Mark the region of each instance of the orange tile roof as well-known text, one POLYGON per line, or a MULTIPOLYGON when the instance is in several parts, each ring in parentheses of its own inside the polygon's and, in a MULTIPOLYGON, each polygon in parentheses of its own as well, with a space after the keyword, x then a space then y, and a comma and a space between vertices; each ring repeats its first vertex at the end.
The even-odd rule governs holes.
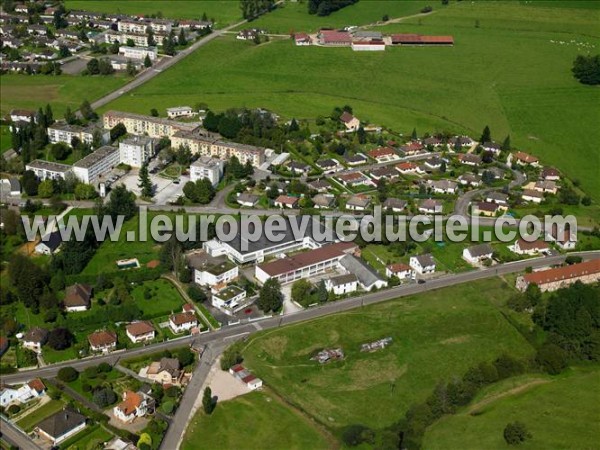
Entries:
POLYGON ((547 270, 532 273, 524 275, 524 279, 527 283, 544 284, 581 277, 581 276, 600 273, 600 259, 594 260, 547 270))

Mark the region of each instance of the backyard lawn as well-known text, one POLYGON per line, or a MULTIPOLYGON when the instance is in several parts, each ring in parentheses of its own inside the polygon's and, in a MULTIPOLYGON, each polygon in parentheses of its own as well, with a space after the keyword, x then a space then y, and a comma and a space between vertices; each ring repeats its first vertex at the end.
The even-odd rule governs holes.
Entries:
POLYGON ((143 313, 143 317, 148 319, 167 315, 176 312, 180 312, 184 302, 183 298, 174 286, 166 280, 158 279, 159 280, 147 281, 142 284, 135 287, 131 292, 136 303, 143 313))
POLYGON ((59 411, 64 407, 64 403, 58 400, 50 400, 50 401, 28 414, 17 422, 17 425, 22 429, 27 432, 31 431, 38 423, 47 417, 59 411))

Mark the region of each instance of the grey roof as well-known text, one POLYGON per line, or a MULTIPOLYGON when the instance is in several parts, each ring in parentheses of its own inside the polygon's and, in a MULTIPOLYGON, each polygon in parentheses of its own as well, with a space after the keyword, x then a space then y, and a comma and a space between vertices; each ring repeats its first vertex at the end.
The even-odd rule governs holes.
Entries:
POLYGON ((489 192, 491 193, 487 194, 486 198, 491 199, 496 201, 500 201, 507 202, 509 197, 508 196, 508 195, 498 192, 489 192))
POLYGON ((424 267, 428 266, 435 265, 435 261, 432 255, 430 254, 421 254, 423 255, 418 255, 414 256, 421 266, 424 267))
POLYGON ((370 266, 361 260, 351 255, 347 255, 341 258, 340 263, 347 271, 356 276, 360 284, 367 289, 368 289, 378 281, 383 281, 383 278, 370 266))
POLYGON ((237 195, 236 201, 240 202, 256 204, 260 198, 260 196, 254 194, 242 193, 238 196, 237 195))
POLYGON ((350 198, 346 203, 347 206, 367 207, 371 202, 370 198, 356 195, 350 198))
POLYGON ((468 250, 471 256, 475 257, 479 257, 493 253, 493 249, 492 248, 489 244, 485 243, 473 246, 468 248, 468 250))
POLYGON ((346 155, 345 160, 349 163, 354 163, 363 162, 367 161, 367 157, 365 155, 359 154, 355 154, 357 155, 347 156, 346 155))
POLYGON ((116 147, 108 146, 102 146, 90 154, 78 161, 72 166, 76 167, 85 168, 90 168, 101 160, 105 158, 111 154, 119 151, 116 147))
MULTIPOLYGON (((268 238, 267 233, 262 233, 256 242, 250 241, 245 242, 247 250, 242 250, 241 239, 241 233, 239 233, 230 241, 225 243, 243 255, 253 253, 260 250, 268 251, 270 248, 293 242, 296 242, 292 227, 288 218, 285 222, 285 231, 277 230, 276 237, 283 237, 276 242, 271 242, 268 238)), ((306 220, 307 227, 303 230, 303 225, 302 218, 297 218, 298 222, 295 224, 299 231, 303 231, 305 237, 311 236, 315 241, 323 243, 328 242, 327 238, 329 233, 326 233, 324 225, 315 220, 311 220, 309 215, 306 220)))
POLYGON ((335 201, 335 197, 333 195, 317 194, 312 199, 315 205, 320 206, 328 207, 332 205, 335 201))
POLYGON ((86 416, 67 408, 63 410, 58 412, 47 418, 38 424, 37 427, 49 435, 56 439, 64 435, 82 424, 86 422, 86 416))
POLYGON ((191 164, 191 166, 196 167, 211 168, 220 167, 222 163, 219 159, 211 157, 212 156, 203 155, 191 164))
POLYGON ((371 31, 364 31, 360 30, 362 31, 357 31, 352 34, 355 38, 376 39, 382 39, 383 37, 381 32, 371 31))
POLYGON ((53 162, 42 160, 37 159, 26 164, 26 168, 29 167, 37 169, 50 171, 55 172, 63 173, 71 170, 71 166, 69 165, 53 162))
POLYGON ((11 178, 9 179, 10 187, 11 191, 19 191, 21 190, 21 186, 19 180, 16 178, 11 178))
POLYGON ((325 160, 320 160, 316 162, 317 166, 319 166, 321 168, 328 168, 335 167, 339 165, 339 162, 335 160, 331 159, 323 159, 325 160))
POLYGON ((26 342, 33 342, 43 344, 47 342, 49 332, 46 329, 38 327, 33 327, 25 334, 23 340, 26 342))
POLYGON ((148 136, 130 136, 125 139, 124 139, 120 142, 121 144, 146 146, 147 144, 151 143, 155 140, 154 139, 148 136))
POLYGON ((388 198, 383 204, 384 209, 385 208, 394 209, 404 209, 407 205, 407 201, 401 199, 393 198, 388 198))
POLYGON ((338 286, 358 281, 358 279, 356 275, 349 273, 350 274, 345 274, 332 277, 329 280, 332 285, 337 286, 338 286))

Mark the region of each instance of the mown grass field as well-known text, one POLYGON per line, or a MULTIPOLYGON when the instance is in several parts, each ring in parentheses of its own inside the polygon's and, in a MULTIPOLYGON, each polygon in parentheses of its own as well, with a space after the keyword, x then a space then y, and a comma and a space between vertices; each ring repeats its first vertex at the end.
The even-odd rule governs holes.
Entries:
MULTIPOLYGON (((328 114, 335 105, 351 104, 359 118, 407 133, 416 127, 419 132, 449 130, 468 133, 478 138, 484 126, 489 124, 494 138, 501 141, 510 133, 513 145, 542 157, 543 162, 557 166, 570 177, 580 180, 584 190, 596 200, 600 200, 600 182, 597 176, 600 111, 600 89, 579 84, 570 73, 575 55, 600 48, 599 11, 595 9, 548 8, 513 2, 458 2, 446 7, 435 5, 435 13, 376 28, 387 33, 453 34, 456 44, 453 48, 426 48, 416 47, 388 48, 385 52, 357 53, 345 48, 296 47, 287 39, 275 39, 257 46, 228 36, 217 40, 133 92, 111 103, 106 109, 121 109, 147 113, 151 109, 204 101, 213 109, 244 106, 269 108, 286 117, 309 119, 328 114)), ((285 8, 257 20, 254 24, 288 32, 290 28, 303 29, 308 20, 303 14, 291 14, 303 5, 286 4, 285 8)), ((347 15, 351 24, 369 22, 372 18, 353 13, 363 2, 329 16, 331 21, 339 14, 347 15)), ((401 2, 399 8, 410 8, 401 2)))
POLYGON ((180 312, 184 301, 177 289, 169 282, 165 280, 157 279, 159 280, 147 281, 131 290, 131 294, 136 303, 143 313, 144 317, 157 317, 167 315, 173 312, 180 312), (147 289, 150 293, 150 299, 145 298, 145 293, 147 289))
POLYGON ((400 419, 409 406, 424 399, 439 380, 461 375, 471 366, 479 362, 490 360, 505 352, 520 356, 530 355, 533 349, 493 305, 491 301, 502 302, 514 291, 500 279, 491 279, 405 298, 261 334, 250 340, 244 351, 245 364, 284 398, 332 429, 359 422, 375 428, 381 428, 400 419), (345 360, 321 366, 310 359, 319 349, 342 347, 346 355, 345 360), (373 353, 360 353, 360 344, 392 336, 394 342, 386 349, 373 353), (366 400, 371 405, 378 405, 366 411, 366 400))
POLYGON ((267 392, 255 392, 218 404, 212 415, 208 416, 201 412, 196 415, 190 424, 182 444, 182 450, 213 449, 241 449, 255 450, 267 448, 287 450, 298 449, 322 449, 331 448, 326 438, 305 418, 288 407, 279 400, 267 392))
POLYGON ((68 9, 79 9, 97 12, 126 14, 133 15, 151 15, 161 12, 165 18, 184 19, 200 19, 205 12, 208 18, 215 20, 217 29, 242 20, 238 1, 226 0, 129 0, 125 1, 103 0, 67 0, 64 5, 68 9))
POLYGON ((423 448, 432 449, 460 448, 465 450, 474 449, 507 449, 511 447, 504 442, 502 432, 507 423, 517 420, 525 424, 533 438, 518 447, 525 449, 546 449, 551 448, 574 449, 590 449, 598 447, 597 440, 600 430, 598 419, 600 415, 600 385, 598 381, 600 369, 596 367, 584 369, 573 369, 557 378, 543 377, 521 377, 515 381, 511 379, 492 387, 473 405, 467 407, 456 415, 444 417, 427 431, 423 443, 423 448))
POLYGON ((53 414, 59 411, 64 407, 64 403, 62 401, 54 400, 50 400, 50 401, 33 411, 29 413, 24 417, 17 422, 17 426, 23 430, 27 432, 31 431, 39 422, 53 414))
MULTIPOLYGON (((89 77, 65 75, 56 76, 5 74, 0 76, 0 110, 2 115, 8 114, 11 109, 28 109, 37 111, 40 106, 44 107, 48 102, 52 106, 55 119, 61 119, 67 106, 74 110, 78 109, 83 100, 88 99, 90 102, 122 86, 129 79, 121 76, 89 77)), ((8 140, 10 144, 10 135, 8 140)))

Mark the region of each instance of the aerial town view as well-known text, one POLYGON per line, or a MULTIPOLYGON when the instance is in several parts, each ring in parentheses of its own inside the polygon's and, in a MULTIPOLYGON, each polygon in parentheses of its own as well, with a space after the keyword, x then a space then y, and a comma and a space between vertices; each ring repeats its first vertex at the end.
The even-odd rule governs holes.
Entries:
POLYGON ((600 0, 0 0, 0 450, 308 450, 319 449, 434 450, 600 450, 600 0))

